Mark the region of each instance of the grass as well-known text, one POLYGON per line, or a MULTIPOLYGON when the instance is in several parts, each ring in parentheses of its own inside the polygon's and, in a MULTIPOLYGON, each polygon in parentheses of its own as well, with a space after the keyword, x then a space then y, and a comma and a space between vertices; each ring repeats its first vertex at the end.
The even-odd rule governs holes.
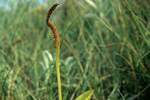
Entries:
MULTIPOLYGON (((60 32, 61 36, 60 60, 61 70, 62 90, 63 100, 73 100, 78 96, 85 91, 92 89, 94 89, 93 98, 97 100, 148 100, 150 89, 150 67, 149 69, 150 61, 150 11, 149 0, 139 1, 141 0, 123 0, 125 1, 115 0, 111 1, 107 0, 97 0, 93 1, 87 0, 78 1, 74 0, 64 0, 63 4, 56 9, 56 13, 51 17, 60 32)), ((53 38, 48 34, 51 32, 46 25, 47 9, 56 2, 51 0, 50 0, 42 5, 38 5, 35 1, 29 1, 31 2, 21 0, 19 4, 10 11, 3 11, 1 8, 0 14, 1 18, 0 19, 0 100, 58 100, 57 91, 57 82, 55 70, 55 61, 49 63, 50 57, 51 53, 54 60, 55 58, 53 43, 53 38)))

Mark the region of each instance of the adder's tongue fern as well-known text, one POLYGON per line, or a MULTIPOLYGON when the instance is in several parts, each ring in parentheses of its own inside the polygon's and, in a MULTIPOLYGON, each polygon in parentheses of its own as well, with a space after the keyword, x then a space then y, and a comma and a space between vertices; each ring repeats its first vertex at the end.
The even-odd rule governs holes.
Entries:
POLYGON ((60 53, 60 35, 56 27, 49 18, 50 17, 52 13, 58 5, 59 4, 54 4, 49 10, 47 16, 46 22, 48 26, 52 31, 54 39, 55 46, 56 50, 56 72, 57 76, 58 90, 58 94, 59 100, 62 100, 61 83, 60 72, 60 63, 59 59, 60 53))
POLYGON ((52 30, 55 44, 56 49, 59 45, 60 47, 60 35, 56 27, 49 18, 55 9, 59 4, 54 4, 49 10, 48 12, 46 21, 49 28, 52 30))

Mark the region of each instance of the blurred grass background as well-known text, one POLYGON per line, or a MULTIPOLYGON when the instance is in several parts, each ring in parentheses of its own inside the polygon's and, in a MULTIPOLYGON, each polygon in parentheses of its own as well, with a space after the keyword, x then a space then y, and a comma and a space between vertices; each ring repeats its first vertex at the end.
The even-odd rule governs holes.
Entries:
POLYGON ((55 56, 53 44, 53 39, 51 35, 51 32, 46 25, 46 18, 48 9, 55 3, 57 2, 61 4, 56 10, 51 18, 61 33, 61 74, 63 93, 63 100, 72 100, 86 90, 93 89, 94 91, 93 99, 100 100, 149 100, 150 88, 150 5, 150 0, 81 0, 45 0, 40 3, 35 0, 9 0, 7 3, 7 10, 4 5, 0 10, 0 100, 57 100, 57 84, 55 70, 55 63, 50 59, 51 53, 54 60, 55 60, 55 56))

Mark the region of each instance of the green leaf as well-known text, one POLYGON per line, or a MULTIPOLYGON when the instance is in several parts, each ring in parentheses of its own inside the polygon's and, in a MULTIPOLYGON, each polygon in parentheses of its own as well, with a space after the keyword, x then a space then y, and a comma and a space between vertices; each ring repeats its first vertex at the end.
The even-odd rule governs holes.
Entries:
POLYGON ((89 90, 83 93, 74 100, 90 100, 93 94, 93 90, 89 90))

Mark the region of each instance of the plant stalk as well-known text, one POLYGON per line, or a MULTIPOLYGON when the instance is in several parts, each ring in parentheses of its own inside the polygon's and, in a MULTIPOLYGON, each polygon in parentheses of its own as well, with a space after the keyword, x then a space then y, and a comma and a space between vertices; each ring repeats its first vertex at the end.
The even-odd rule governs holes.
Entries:
POLYGON ((53 11, 54 11, 58 4, 57 3, 53 5, 49 10, 46 21, 48 26, 51 30, 53 32, 54 40, 56 51, 56 73, 57 77, 58 89, 58 96, 59 100, 62 100, 61 83, 60 72, 60 36, 58 31, 56 27, 52 22, 53 21, 49 20, 49 18, 51 15, 53 11))
POLYGON ((58 88, 58 92, 59 100, 62 100, 62 94, 61 90, 62 92, 61 88, 61 84, 60 71, 60 46, 57 46, 56 49, 56 70, 57 78, 58 88))

